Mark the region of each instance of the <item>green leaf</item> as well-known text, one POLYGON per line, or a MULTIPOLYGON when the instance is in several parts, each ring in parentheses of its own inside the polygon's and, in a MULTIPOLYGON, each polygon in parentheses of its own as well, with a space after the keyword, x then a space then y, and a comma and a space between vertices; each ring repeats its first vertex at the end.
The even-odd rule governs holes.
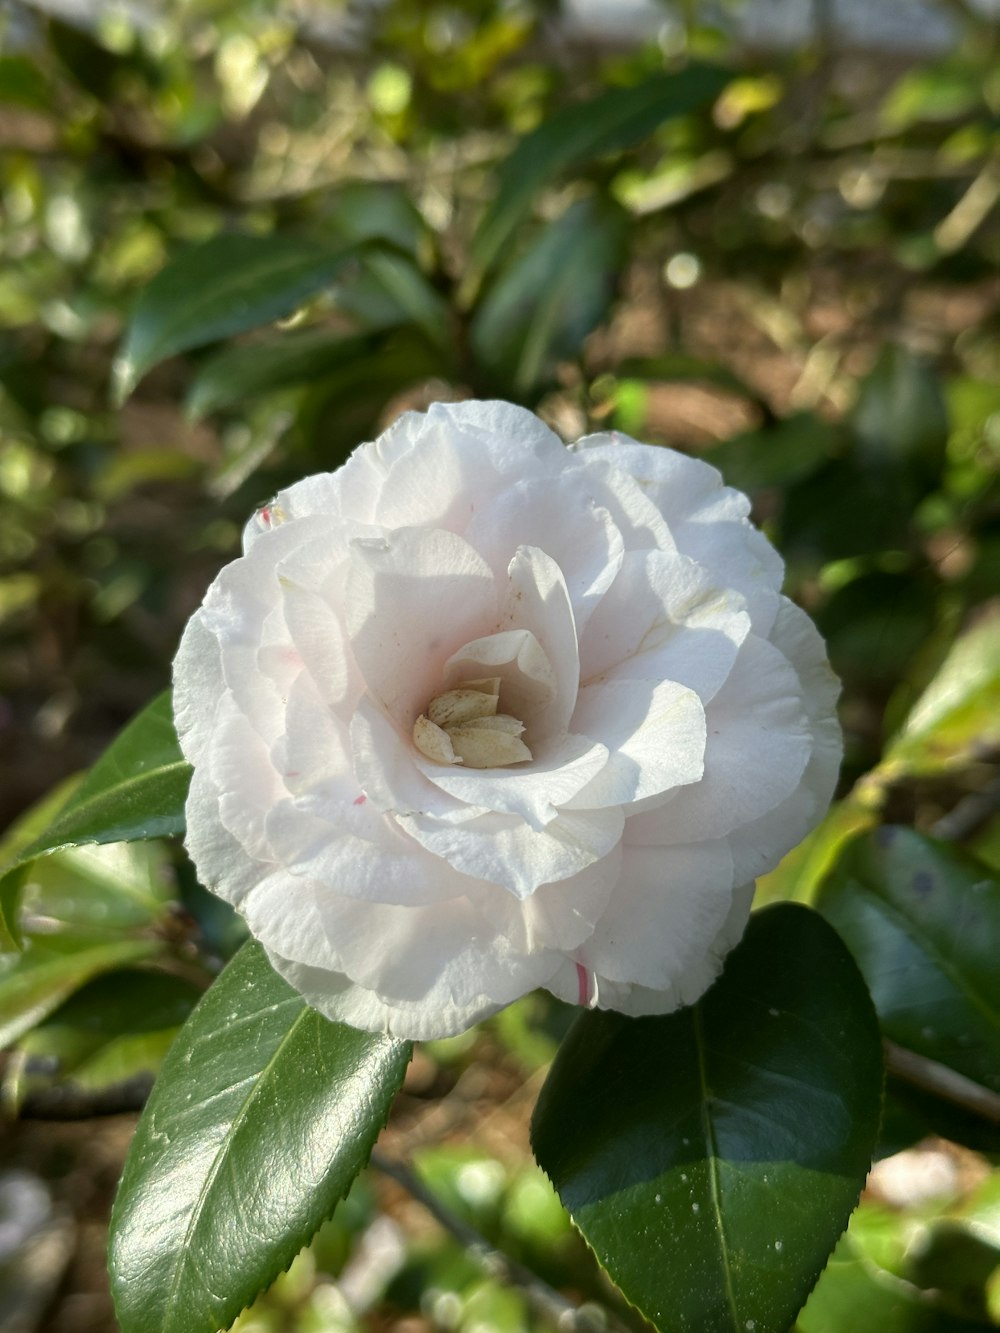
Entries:
POLYGON ((339 275, 359 255, 356 247, 335 247, 301 236, 224 234, 188 250, 170 261, 145 288, 135 307, 115 371, 115 401, 120 404, 152 366, 170 356, 270 322, 284 316, 339 275))
POLYGON ((71 995, 96 976, 151 959, 164 950, 162 941, 150 939, 100 940, 96 942, 80 934, 66 932, 59 935, 31 940, 22 954, 8 956, 0 972, 0 1050, 8 1046, 50 1014, 71 995))
POLYGON ((660 73, 632 87, 608 89, 592 99, 567 106, 546 119, 538 128, 524 138, 498 169, 498 191, 481 222, 473 240, 472 259, 479 270, 487 270, 499 256, 513 230, 529 210, 536 193, 564 173, 604 155, 628 149, 649 136, 666 121, 712 104, 731 77, 716 67, 693 64, 678 72, 660 73))
POLYGON ((829 459, 836 445, 837 432, 830 423, 811 413, 799 413, 776 422, 773 426, 739 435, 711 449, 705 458, 721 471, 728 484, 751 493, 763 488, 783 487, 810 475, 829 459))
POLYGON ((947 407, 940 382, 934 372, 902 347, 890 347, 884 350, 875 367, 863 383, 853 415, 853 423, 861 459, 879 469, 889 466, 904 466, 908 472, 917 472, 930 479, 938 477, 943 462, 950 429, 947 407))
POLYGON ((214 411, 241 403, 258 394, 319 378, 342 366, 369 357, 377 345, 373 338, 332 332, 325 327, 292 332, 251 344, 227 347, 203 362, 196 373, 186 400, 186 411, 191 419, 199 419, 214 411))
POLYGON ((22 1038, 4 1076, 3 1100, 15 1113, 29 1100, 43 1095, 49 1114, 53 1114, 62 1100, 70 1102, 81 1092, 92 1095, 140 1079, 151 1083, 170 1044, 201 993, 191 982, 162 972, 118 971, 88 983, 35 1029, 22 1038))
POLYGON ((816 906, 838 930, 852 952, 869 986, 885 1036, 898 1044, 949 1067, 1000 1093, 1000 880, 987 867, 955 849, 904 827, 885 826, 848 844, 820 887, 816 906))
POLYGON ((957 641, 940 669, 911 710, 901 730, 889 748, 880 768, 892 777, 902 773, 928 777, 968 763, 978 755, 1000 748, 1000 616, 994 615, 978 623, 957 641))
POLYGON ((149 704, 117 737, 80 782, 52 822, 26 846, 21 848, 5 868, 0 887, 1 898, 9 876, 36 858, 64 848, 89 843, 113 843, 176 835, 184 831, 184 807, 191 770, 180 752, 172 719, 170 691, 166 691, 149 704))
POLYGON ((665 353, 655 356, 626 358, 615 366, 614 377, 619 380, 637 379, 645 381, 706 383, 755 401, 759 401, 759 394, 726 365, 685 353, 665 353))
POLYGON ((34 62, 21 55, 1 55, 0 60, 0 103, 21 105, 38 111, 47 112, 52 111, 52 96, 47 80, 34 62))
MULTIPOLYGON (((20 853, 33 842, 49 825, 82 779, 82 775, 75 775, 56 787, 20 816, 16 822, 8 829, 0 843, 0 869, 20 863, 20 853)), ((20 935, 17 918, 25 874, 24 868, 0 874, 0 954, 20 948, 20 935)))
POLYGON ((992 1322, 949 1310, 947 1295, 938 1287, 927 1290, 915 1280, 913 1259, 927 1237, 927 1228, 915 1224, 914 1219, 884 1207, 866 1204, 854 1214, 847 1234, 841 1240, 815 1290, 796 1322, 796 1333, 861 1333, 862 1329, 876 1329, 881 1333, 974 1333, 994 1327, 992 1322))
POLYGON ((252 940, 239 952, 198 1005, 170 1051, 132 1142, 112 1218, 110 1248, 112 1290, 122 1333, 211 1333, 226 1328, 289 1264, 343 1197, 367 1159, 406 1070, 410 1044, 331 1023, 313 1010, 272 970, 261 947, 252 940))
POLYGON ((471 340, 478 359, 496 380, 519 396, 526 395, 551 377, 559 360, 580 357, 584 338, 605 317, 626 250, 626 216, 614 206, 591 199, 576 202, 563 216, 546 227, 528 249, 503 270, 481 304, 472 323, 471 340))
POLYGON ((535 1154, 603 1266, 625 1294, 660 1331, 786 1333, 848 1221, 866 1176, 877 1133, 882 1076, 880 1035, 865 987, 844 945, 817 913, 798 905, 781 904, 756 913, 718 981, 697 1005, 666 1016, 635 1019, 596 1010, 579 1018, 556 1058, 537 1105, 531 1129, 535 1154))
POLYGON ((385 250, 371 250, 362 258, 358 275, 338 289, 337 302, 339 308, 355 317, 363 329, 371 332, 401 327, 410 324, 422 331, 432 346, 447 351, 452 343, 454 322, 448 304, 431 285, 417 266, 405 255, 385 250))

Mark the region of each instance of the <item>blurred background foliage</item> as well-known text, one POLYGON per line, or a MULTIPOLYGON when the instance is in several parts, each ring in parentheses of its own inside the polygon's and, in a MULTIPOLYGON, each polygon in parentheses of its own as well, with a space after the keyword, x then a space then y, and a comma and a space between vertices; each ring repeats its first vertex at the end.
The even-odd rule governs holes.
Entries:
MULTIPOLYGON (((845 860, 845 840, 887 819, 962 844, 993 883, 1000 861, 996 760, 1000 747, 1000 375, 1000 34, 985 5, 928 0, 888 45, 866 42, 830 2, 780 5, 752 23, 740 3, 608 6, 595 30, 554 0, 381 0, 368 6, 248 0, 57 4, 0 4, 0 638, 0 826, 55 792, 7 837, 5 854, 25 842, 123 723, 165 685, 180 630, 217 568, 237 553, 242 522, 290 479, 335 466, 404 408, 453 397, 501 395, 535 408, 567 438, 610 428, 702 455, 753 497, 756 516, 788 561, 787 590, 816 617, 844 686, 844 796, 822 828, 762 885, 761 897, 830 901, 833 920, 864 875, 845 860), (791 41, 779 40, 779 12, 808 21, 791 41)), ((0 1091, 8 1111, 70 1119, 138 1098, 192 1003, 240 939, 239 926, 197 886, 176 848, 158 843, 64 851, 30 868, 20 924, 29 948, 0 962, 0 1091)), ((527 1151, 526 1119, 568 1012, 533 996, 466 1037, 420 1048, 387 1139, 454 1212, 588 1309, 597 1326, 637 1323, 601 1278, 527 1151)), ((885 1148, 911 1148, 933 1129, 906 1181, 880 1176, 800 1321, 802 1333, 854 1331, 862 1307, 887 1330, 977 1329, 1000 1322, 1000 1197, 988 1164, 1000 1131, 893 1085, 885 1148)), ((240 1330, 547 1328, 516 1288, 491 1278, 386 1175, 372 1171, 290 1273, 240 1322, 240 1330)), ((22 1121, 0 1154, 0 1325, 14 1329, 112 1329, 101 1249, 106 1210, 132 1121, 79 1126, 22 1121)), ((964 868, 941 871, 962 892, 964 868)))

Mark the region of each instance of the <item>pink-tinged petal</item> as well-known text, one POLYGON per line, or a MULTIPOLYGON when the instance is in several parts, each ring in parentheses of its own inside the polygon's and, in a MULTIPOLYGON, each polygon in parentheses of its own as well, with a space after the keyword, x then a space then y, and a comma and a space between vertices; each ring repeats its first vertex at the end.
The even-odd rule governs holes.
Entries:
POLYGON ((674 552, 627 552, 619 574, 594 613, 580 642, 581 674, 584 684, 603 679, 617 680, 646 679, 672 680, 696 691, 707 704, 726 680, 751 624, 742 596, 720 585, 688 557, 674 552))
POLYGON ((270 862, 263 862, 249 855, 240 843, 218 819, 220 792, 212 781, 208 765, 200 764, 195 767, 186 804, 186 825, 185 846, 204 886, 237 908, 249 892, 268 874, 280 872, 281 868, 270 862))
POLYGON ((552 701, 529 716, 516 714, 528 727, 525 739, 532 748, 539 748, 547 742, 564 734, 575 705, 580 676, 576 629, 568 591, 561 570, 546 553, 534 547, 522 547, 517 550, 510 564, 500 626, 501 630, 527 630, 535 636, 552 669, 555 691, 552 701))
POLYGON ((522 480, 501 490, 489 503, 483 504, 477 492, 477 505, 464 536, 484 556, 500 583, 506 578, 511 559, 519 547, 526 546, 542 549, 558 566, 564 576, 578 631, 585 625, 593 609, 611 583, 622 561, 623 540, 607 509, 600 504, 601 487, 584 467, 566 469, 540 486, 536 480, 522 480))
MULTIPOLYGON (((569 879, 540 886, 535 893, 515 905, 520 914, 529 947, 561 950, 575 949, 589 939, 606 908, 620 878, 622 853, 620 842, 604 857, 569 879)), ((509 895, 503 895, 508 904, 512 901, 509 895)), ((483 905, 483 910, 489 914, 489 906, 483 905)))
POLYGON ((613 456, 604 456, 600 450, 585 449, 577 452, 585 442, 581 441, 573 450, 574 455, 583 461, 588 472, 601 487, 601 503, 608 511, 615 526, 621 534, 625 550, 652 549, 675 550, 675 542, 664 516, 637 481, 624 470, 614 464, 613 456))
POLYGON ((400 529, 369 540, 355 540, 351 545, 352 565, 346 588, 348 633, 354 657, 369 692, 402 729, 409 730, 431 698, 441 692, 445 661, 463 644, 497 628, 497 591, 492 574, 482 558, 457 535, 437 529, 400 529))
POLYGON ((416 750, 410 737, 401 735, 394 722, 387 718, 367 696, 360 701, 351 721, 350 736, 353 771, 359 787, 376 810, 400 814, 421 813, 444 819, 455 817, 465 820, 481 812, 454 798, 426 777, 425 762, 416 750))
POLYGON ((286 730, 280 750, 272 750, 272 758, 280 757, 283 766, 277 769, 285 790, 294 795, 311 793, 330 803, 351 802, 360 792, 353 770, 348 727, 323 700, 313 678, 303 672, 290 688, 286 704, 286 730))
POLYGON ((812 740, 797 677, 784 656, 768 642, 752 637, 746 641, 727 682, 708 707, 704 777, 697 785, 680 789, 664 807, 630 818, 626 841, 651 845, 720 838, 771 811, 797 788, 810 755, 812 740))
POLYGON ((706 713, 696 693, 671 681, 628 681, 606 681, 582 689, 573 719, 573 727, 605 744, 610 752, 609 761, 596 777, 570 800, 570 808, 597 808, 612 805, 628 805, 698 781, 703 775, 706 744, 706 713))
POLYGON ((631 847, 625 842, 618 886, 591 938, 580 949, 575 958, 600 978, 641 985, 659 990, 671 987, 683 1000, 686 975, 699 964, 726 921, 732 901, 733 867, 726 840, 664 847, 631 847))
POLYGON ((730 523, 692 521, 675 532, 679 548, 706 568, 715 579, 744 597, 755 633, 763 637, 769 633, 780 603, 780 591, 784 575, 784 563, 764 536, 745 519, 730 523))
POLYGON ((206 760, 216 719, 216 702, 225 690, 219 640, 205 625, 203 613, 199 611, 188 621, 173 666, 173 706, 175 723, 182 751, 189 763, 199 764, 206 760))
POLYGON ((794 668, 802 685, 802 696, 812 736, 812 754, 798 786, 786 799, 765 815, 730 834, 730 844, 739 877, 752 880, 768 872, 819 823, 827 811, 835 789, 843 751, 842 735, 836 716, 836 702, 841 688, 827 660, 823 641, 805 613, 784 598, 772 631, 772 641, 794 668))
POLYGON ((500 679, 500 708, 530 726, 535 718, 553 710, 557 689, 556 677, 547 657, 533 633, 528 629, 504 630, 475 640, 462 646, 444 664, 444 690, 460 686, 462 682, 479 677, 496 677, 500 679))
POLYGON ((362 1030, 385 1033, 400 1039, 416 1040, 433 1039, 456 1035, 503 1008, 506 1004, 483 995, 463 1005, 447 997, 430 1004, 423 997, 407 1001, 391 1001, 335 972, 292 962, 267 949, 269 960, 276 971, 298 991, 310 1006, 332 1021, 344 1023, 362 1030))
POLYGON ((235 709, 230 696, 223 696, 206 765, 213 785, 218 793, 217 811, 222 823, 248 853, 266 862, 272 859, 265 832, 267 813, 284 795, 283 786, 271 762, 267 746, 245 717, 235 709))
POLYGON ((608 763, 608 751, 604 745, 583 735, 567 734, 543 747, 530 762, 516 768, 466 769, 460 766, 446 767, 421 757, 417 758, 416 765, 430 782, 462 803, 494 812, 518 815, 536 830, 543 830, 559 813, 558 808, 573 799, 608 763))
POLYGON ((460 824, 449 824, 418 813, 397 817, 399 825, 423 846, 466 875, 500 885, 519 898, 526 898, 540 886, 577 874, 612 851, 621 836, 624 818, 619 808, 606 810, 562 813, 540 833, 515 816, 489 813, 460 824))

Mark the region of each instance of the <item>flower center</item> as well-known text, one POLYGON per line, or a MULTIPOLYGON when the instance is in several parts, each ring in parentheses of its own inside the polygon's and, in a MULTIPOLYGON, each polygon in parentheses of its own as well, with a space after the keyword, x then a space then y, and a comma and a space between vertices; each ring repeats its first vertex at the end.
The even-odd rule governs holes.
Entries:
POLYGON ((425 713, 418 717, 413 728, 413 740, 418 750, 428 759, 441 764, 463 764, 468 767, 482 769, 507 766, 530 761, 533 754, 520 738, 525 729, 524 723, 512 716, 498 712, 500 676, 466 681, 431 700, 425 713))

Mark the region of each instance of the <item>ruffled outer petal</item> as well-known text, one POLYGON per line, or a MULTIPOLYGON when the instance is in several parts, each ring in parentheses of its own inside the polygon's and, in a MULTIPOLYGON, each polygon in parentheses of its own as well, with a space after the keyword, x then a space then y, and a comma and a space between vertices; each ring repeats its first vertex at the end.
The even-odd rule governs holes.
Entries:
POLYGON ((755 876, 768 869, 821 818, 831 797, 840 756, 834 681, 817 634, 804 614, 780 596, 782 561, 748 521, 749 503, 703 462, 613 435, 593 436, 569 452, 533 414, 503 403, 464 403, 404 415, 339 469, 289 486, 246 525, 243 556, 222 570, 184 634, 174 666, 175 712, 181 747, 195 768, 187 805, 187 846, 204 884, 237 907, 279 971, 322 1013, 364 1028, 420 1039, 455 1034, 539 985, 570 1001, 638 1014, 666 1012, 700 997, 745 926, 755 876), (415 749, 412 726, 434 697, 464 681, 496 676, 502 705, 524 723, 531 761, 490 771, 436 763, 415 749))

